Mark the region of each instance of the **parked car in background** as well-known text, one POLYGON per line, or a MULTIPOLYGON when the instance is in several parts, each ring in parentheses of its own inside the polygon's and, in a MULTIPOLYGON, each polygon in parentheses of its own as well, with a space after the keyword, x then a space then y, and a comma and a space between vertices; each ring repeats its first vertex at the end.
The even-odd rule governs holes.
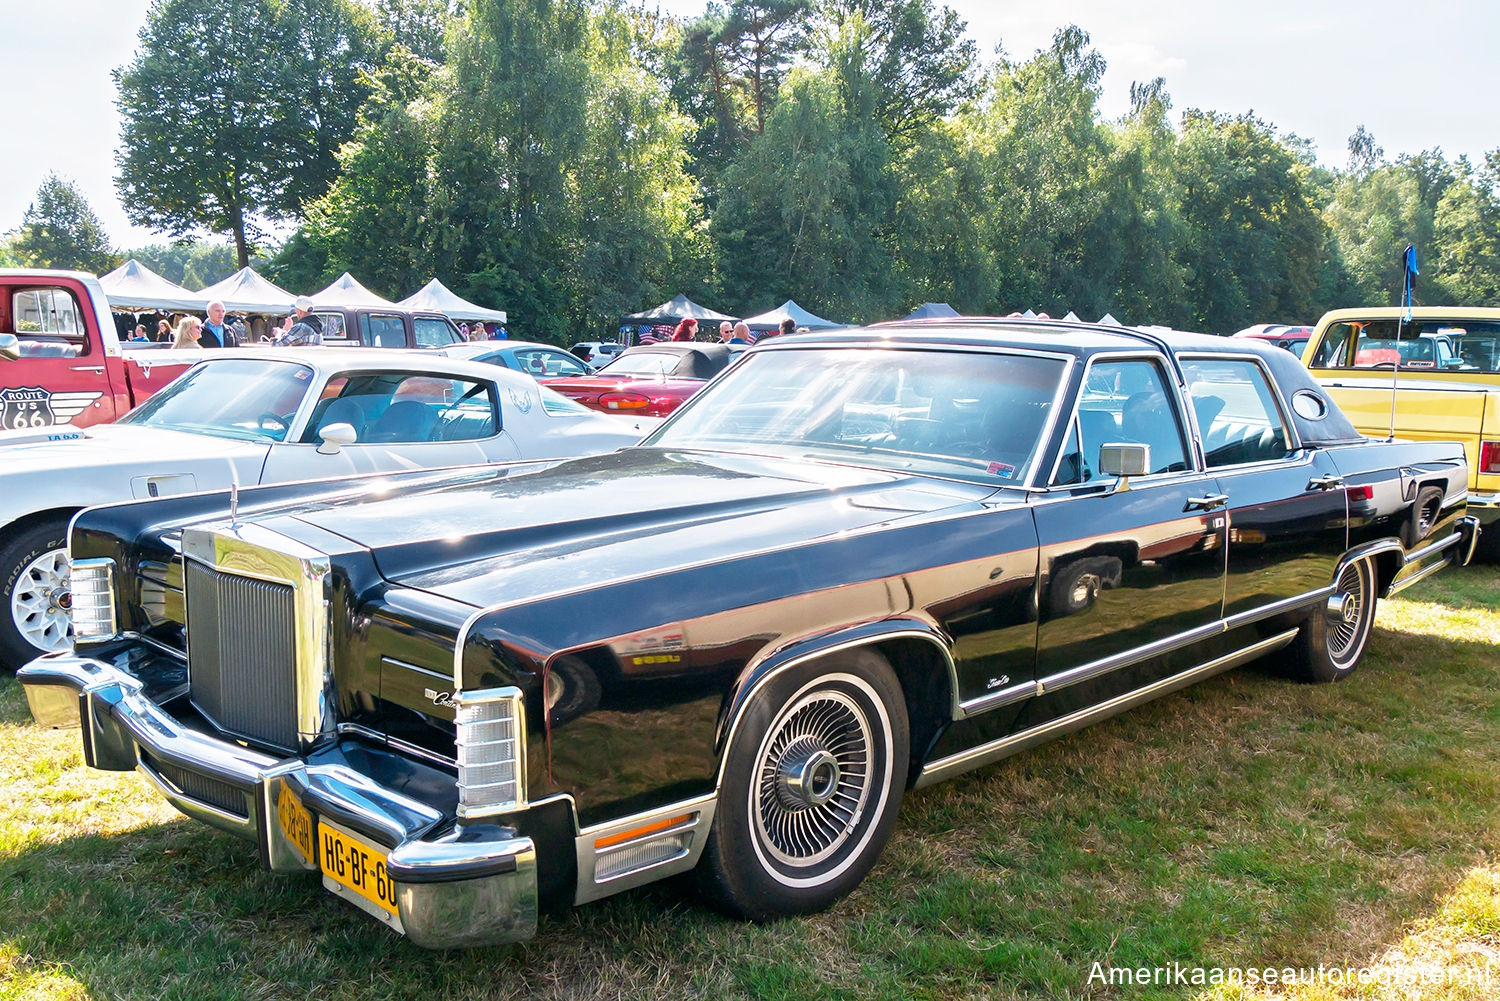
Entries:
POLYGON ((722 344, 690 342, 661 342, 627 349, 590 376, 546 379, 543 384, 584 405, 604 412, 659 417, 667 416, 727 366, 737 354, 722 344))
POLYGON ((1487 559, 1500 560, 1500 309, 1427 306, 1413 309, 1411 321, 1404 321, 1405 309, 1393 307, 1335 310, 1323 316, 1303 356, 1308 367, 1364 434, 1384 438, 1393 431, 1398 438, 1429 441, 1459 441, 1464 444, 1470 472, 1469 507, 1485 528, 1480 548, 1487 559))
POLYGON ((1245 339, 1168 335, 1063 322, 960 320, 799 335, 752 351, 638 447, 526 471, 467 469, 363 487, 285 486, 208 494, 92 509, 76 517, 70 541, 79 590, 77 652, 40 658, 19 673, 38 723, 82 727, 91 767, 143 771, 179 810, 250 840, 271 870, 320 874, 324 887, 424 947, 464 947, 531 937, 539 914, 692 870, 723 907, 753 920, 821 910, 856 888, 884 847, 905 791, 973 769, 1263 656, 1310 682, 1349 677, 1370 641, 1377 602, 1472 552, 1463 449, 1452 443, 1377 442, 1360 437, 1292 354, 1245 339))
POLYGON ((70 639, 70 592, 65 545, 69 518, 88 505, 241 486, 450 465, 564 457, 612 450, 637 441, 659 421, 624 422, 594 413, 511 371, 440 356, 309 348, 269 352, 262 348, 197 353, 198 365, 115 424, 59 434, 50 429, 0 433, 0 597, 0 665, 12 670, 37 654, 67 649, 70 639))
POLYGON ((602 342, 592 341, 576 343, 568 350, 575 355, 595 368, 600 367, 625 350, 626 346, 617 342, 602 342))
POLYGON ((1274 324, 1259 324, 1237 332, 1234 336, 1255 338, 1285 349, 1300 357, 1313 332, 1314 327, 1274 324))
POLYGON ((461 343, 440 350, 444 355, 495 365, 526 373, 534 378, 591 375, 594 371, 593 367, 572 353, 551 345, 530 342, 510 341, 461 343))
POLYGON ((120 341, 106 295, 94 276, 79 272, 26 269, 0 269, 0 429, 35 429, 66 425, 76 428, 111 422, 170 382, 195 360, 187 352, 135 352, 120 341))
POLYGON ((396 307, 318 307, 312 311, 322 324, 323 341, 324 345, 431 349, 466 343, 466 339, 451 320, 443 313, 404 310, 396 307))

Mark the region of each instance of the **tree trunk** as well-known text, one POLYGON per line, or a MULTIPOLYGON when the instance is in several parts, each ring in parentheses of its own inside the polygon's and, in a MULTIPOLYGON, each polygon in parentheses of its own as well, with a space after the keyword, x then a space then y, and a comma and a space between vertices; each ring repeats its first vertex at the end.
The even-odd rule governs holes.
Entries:
POLYGON ((231 206, 230 218, 232 233, 234 240, 238 267, 242 269, 249 266, 248 249, 245 232, 244 216, 242 207, 237 203, 231 206))

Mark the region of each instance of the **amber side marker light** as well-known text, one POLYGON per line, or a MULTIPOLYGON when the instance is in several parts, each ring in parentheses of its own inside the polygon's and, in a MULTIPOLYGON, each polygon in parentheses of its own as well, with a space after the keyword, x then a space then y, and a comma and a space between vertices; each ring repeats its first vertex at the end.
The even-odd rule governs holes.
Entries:
POLYGON ((694 814, 684 814, 597 839, 594 843, 594 849, 598 851, 642 837, 668 829, 693 819, 694 814))

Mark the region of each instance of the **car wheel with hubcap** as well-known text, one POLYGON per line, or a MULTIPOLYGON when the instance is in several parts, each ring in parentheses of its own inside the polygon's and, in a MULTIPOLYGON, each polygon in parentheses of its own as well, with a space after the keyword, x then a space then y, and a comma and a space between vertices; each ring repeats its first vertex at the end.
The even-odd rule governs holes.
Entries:
POLYGON ((729 911, 756 921, 822 910, 852 890, 863 879, 889 838, 905 787, 909 755, 908 719, 901 687, 887 660, 872 650, 857 650, 798 665, 774 676, 752 695, 734 728, 726 753, 718 806, 699 870, 700 881, 710 898, 729 911))
POLYGON ((71 594, 66 546, 67 522, 59 520, 34 525, 14 535, 0 547, 0 581, 4 582, 5 615, 0 616, 0 663, 7 671, 13 671, 39 655, 70 649, 72 639, 71 594))
POLYGON ((1341 569, 1329 599, 1309 615, 1293 643, 1293 662, 1298 678, 1321 683, 1341 680, 1356 669, 1372 631, 1377 601, 1375 568, 1371 560, 1366 558, 1350 562, 1341 569))

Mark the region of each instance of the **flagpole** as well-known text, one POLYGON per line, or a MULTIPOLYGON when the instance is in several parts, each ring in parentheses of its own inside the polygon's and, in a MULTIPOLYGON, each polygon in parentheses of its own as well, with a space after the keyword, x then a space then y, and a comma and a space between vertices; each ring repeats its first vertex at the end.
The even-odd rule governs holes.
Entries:
POLYGON ((1395 341, 1396 356, 1393 368, 1388 440, 1395 440, 1396 407, 1398 383, 1401 360, 1399 348, 1403 323, 1411 321, 1414 292, 1414 280, 1418 272, 1417 257, 1414 245, 1408 244, 1402 255, 1403 277, 1403 292, 1402 296, 1404 312, 1398 316, 1395 341))

